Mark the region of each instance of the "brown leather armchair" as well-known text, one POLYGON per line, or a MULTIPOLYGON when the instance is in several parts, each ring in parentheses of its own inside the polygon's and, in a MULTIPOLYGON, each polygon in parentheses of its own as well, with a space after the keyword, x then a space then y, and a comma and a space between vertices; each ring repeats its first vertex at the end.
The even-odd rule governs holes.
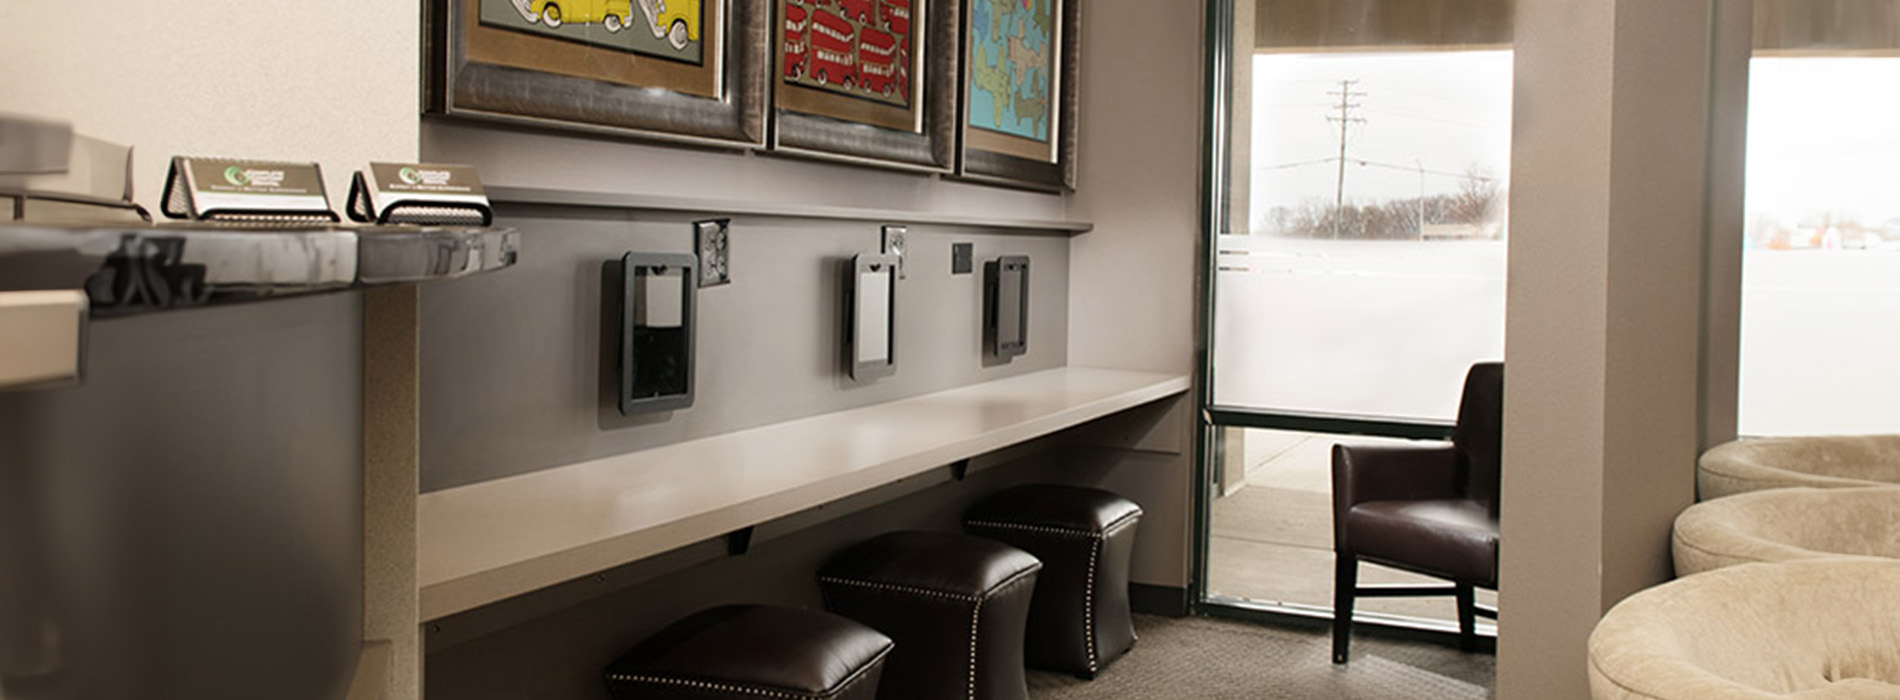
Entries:
POLYGON ((1461 640, 1467 651, 1476 647, 1475 614, 1495 618, 1495 611, 1479 609, 1474 600, 1475 588, 1497 588, 1499 488, 1503 383, 1503 363, 1479 363, 1467 373, 1456 427, 1450 444, 1425 447, 1383 447, 1335 445, 1331 456, 1336 563, 1333 662, 1347 662, 1354 602, 1357 597, 1453 595, 1457 601, 1461 640), (1358 585, 1358 565, 1362 560, 1453 581, 1450 586, 1358 585))

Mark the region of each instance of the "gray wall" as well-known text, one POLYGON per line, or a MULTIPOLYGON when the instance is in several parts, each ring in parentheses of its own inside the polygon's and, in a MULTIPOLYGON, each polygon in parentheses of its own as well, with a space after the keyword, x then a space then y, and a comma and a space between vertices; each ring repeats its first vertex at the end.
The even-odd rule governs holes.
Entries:
POLYGON ((341 693, 355 661, 361 616, 360 337, 358 296, 347 294, 94 322, 88 376, 83 387, 0 394, 0 636, 0 696, 31 699, 206 698, 332 698, 341 693))
MULTIPOLYGON (((423 289, 423 484, 436 489, 817 413, 913 395, 1039 368, 1073 364, 1187 373, 1194 367, 1194 289, 1198 212, 1200 12, 1152 14, 1132 0, 1100 0, 1084 12, 1080 192, 1068 197, 1019 192, 921 176, 756 155, 662 147, 450 122, 424 122, 424 158, 477 164, 490 184, 1019 218, 1078 218, 1094 222, 1096 231, 1068 239, 914 225, 897 375, 859 387, 837 378, 835 259, 877 247, 878 221, 842 222, 743 217, 733 221, 733 285, 700 290, 703 341, 697 405, 664 418, 629 421, 600 403, 599 262, 630 249, 690 251, 689 215, 512 206, 504 218, 525 231, 523 261, 514 271, 423 289), (1025 252, 1033 258, 1031 353, 1005 366, 985 365, 978 351, 980 278, 947 275, 948 243, 975 241, 979 258, 1025 252)), ((725 559, 714 541, 443 620, 429 630, 427 688, 437 698, 601 697, 601 665, 661 624, 708 605, 736 601, 814 605, 811 574, 831 551, 872 533, 897 528, 950 529, 968 501, 1013 482, 1050 480, 1098 485, 1127 495, 1145 508, 1132 579, 1147 584, 1184 587, 1189 582, 1193 400, 1184 396, 977 462, 996 466, 953 484, 939 470, 831 507, 828 515, 801 514, 759 529, 769 539, 741 558, 725 559)))
POLYGON ((501 274, 422 288, 422 478, 424 491, 445 488, 1060 366, 1067 355, 1068 238, 929 226, 910 226, 905 279, 898 282, 897 375, 855 383, 841 371, 841 267, 853 254, 879 251, 879 222, 740 217, 730 225, 731 284, 699 289, 695 404, 677 411, 629 418, 620 414, 610 392, 618 374, 601 359, 613 351, 611 320, 602 319, 602 263, 629 252, 692 252, 692 220, 714 215, 519 206, 504 208, 499 222, 524 232, 520 265, 501 274), (1031 257, 1030 352, 1003 364, 984 357, 981 340, 981 262, 1007 253, 1031 257), (979 264, 974 274, 951 275, 950 243, 973 242, 979 264))
MULTIPOLYGON (((1201 122, 1204 114, 1202 32, 1203 2, 1190 2, 1169 12, 1155 12, 1152 4, 1134 0, 1090 0, 1084 14, 1079 190, 1068 201, 1069 216, 1095 222, 1095 230, 1074 240, 1071 257, 1070 365, 1119 367, 1186 374, 1194 373, 1198 332, 1196 290, 1200 213, 1201 122)), ((1194 487, 1192 451, 1170 456, 1134 456, 1130 459, 1151 462, 1143 474, 1151 491, 1150 521, 1178 523, 1181 536, 1170 549, 1153 548, 1143 555, 1151 571, 1165 571, 1166 578, 1142 580, 1181 587, 1189 583, 1192 549, 1188 537, 1194 487)), ((1182 412, 1176 430, 1192 431, 1193 412, 1182 412)))
POLYGON ((745 152, 661 146, 557 132, 492 128, 479 123, 442 120, 422 123, 421 144, 424 159, 477 164, 487 184, 709 199, 741 199, 748 202, 837 206, 1032 219, 1060 219, 1064 214, 1064 197, 971 184, 924 175, 745 152))
MULTIPOLYGON (((698 394, 693 408, 641 418, 621 417, 601 386, 613 373, 602 364, 601 264, 627 251, 689 252, 695 214, 510 204, 502 209, 502 222, 524 231, 522 263, 500 274, 422 289, 423 488, 438 489, 1066 365, 1070 308, 1069 237, 912 224, 900 297, 897 374, 866 383, 851 382, 840 371, 840 267, 850 255, 879 248, 881 222, 737 217, 731 226, 732 284, 699 290, 698 394), (1032 258, 1030 352, 1005 364, 984 357, 981 346, 981 262, 1004 254, 1027 254, 1032 258), (975 245, 976 274, 950 274, 950 243, 968 241, 975 245)), ((1186 400, 1175 399, 984 458, 969 481, 952 483, 943 469, 760 527, 753 553, 725 560, 720 542, 705 543, 439 621, 428 630, 427 689, 436 698, 588 698, 602 695, 599 670, 633 642, 686 613, 727 601, 817 606, 812 574, 833 551, 875 533, 895 529, 956 530, 958 514, 974 499, 1010 484, 1043 481, 1091 484, 1121 492, 1162 515, 1138 534, 1135 580, 1180 585, 1185 496, 1175 464, 1184 461, 1186 400)), ((753 199, 1010 216, 1053 217, 1046 205, 1060 198, 821 164, 606 143, 587 159, 541 164, 535 180, 489 179, 510 184, 597 189, 612 178, 571 180, 575 173, 632 162, 673 162, 672 175, 684 179, 761 178, 787 183, 745 191, 753 199), (798 200, 799 189, 843 193, 836 199, 798 200), (894 199, 856 199, 868 187, 894 199)), ((576 155, 563 138, 498 130, 474 139, 466 126, 435 126, 471 148, 432 155, 445 160, 477 161, 509 153, 499 172, 523 174, 521 156, 533 153, 576 155)), ((682 194, 674 180, 647 172, 641 193, 682 194)))

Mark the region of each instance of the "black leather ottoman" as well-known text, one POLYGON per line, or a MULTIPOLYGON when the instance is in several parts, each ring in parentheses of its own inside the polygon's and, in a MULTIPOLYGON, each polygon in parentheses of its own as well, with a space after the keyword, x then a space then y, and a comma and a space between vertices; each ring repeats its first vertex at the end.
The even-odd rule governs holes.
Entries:
POLYGON ((818 574, 827 609, 865 623, 890 636, 896 644, 886 668, 878 696, 882 700, 1027 700, 1023 657, 1023 631, 1040 563, 1029 554, 995 541, 950 533, 898 532, 877 537, 836 554, 818 574))
POLYGON ((1033 485, 1009 489, 981 501, 965 513, 966 531, 1026 550, 1045 564, 1034 596, 1027 629, 1027 663, 1034 667, 1068 671, 1089 679, 1132 647, 1136 639, 1129 608, 1128 579, 1136 528, 1142 510, 1134 503, 1111 492, 1088 488, 1056 485, 1033 485))
POLYGON ((876 696, 882 666, 893 645, 889 638, 857 622, 824 612, 778 607, 745 605, 713 608, 682 619, 647 639, 609 666, 605 674, 611 696, 619 700, 870 700, 876 696))

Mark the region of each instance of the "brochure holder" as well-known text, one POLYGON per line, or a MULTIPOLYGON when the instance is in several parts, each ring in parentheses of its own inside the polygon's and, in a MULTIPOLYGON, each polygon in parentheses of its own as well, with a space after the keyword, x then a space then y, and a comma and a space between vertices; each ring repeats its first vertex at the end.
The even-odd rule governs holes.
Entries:
POLYGON ((180 156, 173 159, 166 181, 162 210, 169 218, 202 221, 238 222, 253 225, 285 224, 314 225, 337 223, 341 219, 331 210, 320 169, 317 164, 186 157, 180 156))
POLYGON ((355 173, 345 210, 352 220, 363 223, 456 226, 487 226, 492 224, 493 212, 475 168, 471 166, 413 163, 371 163, 369 169, 355 173))

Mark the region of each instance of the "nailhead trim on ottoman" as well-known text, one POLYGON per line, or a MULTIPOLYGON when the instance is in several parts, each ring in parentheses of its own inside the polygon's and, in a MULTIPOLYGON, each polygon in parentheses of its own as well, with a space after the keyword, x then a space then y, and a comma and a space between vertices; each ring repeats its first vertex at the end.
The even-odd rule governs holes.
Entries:
POLYGON ((619 700, 869 700, 875 697, 884 662, 892 648, 891 639, 857 622, 825 612, 764 606, 727 606, 703 611, 677 622, 639 644, 607 668, 606 679, 611 696, 619 700))
POLYGON ((964 526, 969 533, 992 538, 1030 552, 1044 563, 1026 631, 1027 662, 1030 666, 1067 671, 1090 679, 1132 647, 1136 639, 1129 610, 1127 574, 1131 564, 1134 536, 1142 510, 1133 502, 1109 492, 1096 489, 1058 485, 1037 485, 1012 488, 985 499, 966 512, 964 526))
POLYGON ((1040 565, 1032 556, 1001 543, 960 534, 899 531, 878 537, 842 551, 824 566, 818 578, 827 609, 859 620, 890 636, 897 645, 886 668, 878 697, 882 700, 1027 700, 1022 634, 1040 565))

